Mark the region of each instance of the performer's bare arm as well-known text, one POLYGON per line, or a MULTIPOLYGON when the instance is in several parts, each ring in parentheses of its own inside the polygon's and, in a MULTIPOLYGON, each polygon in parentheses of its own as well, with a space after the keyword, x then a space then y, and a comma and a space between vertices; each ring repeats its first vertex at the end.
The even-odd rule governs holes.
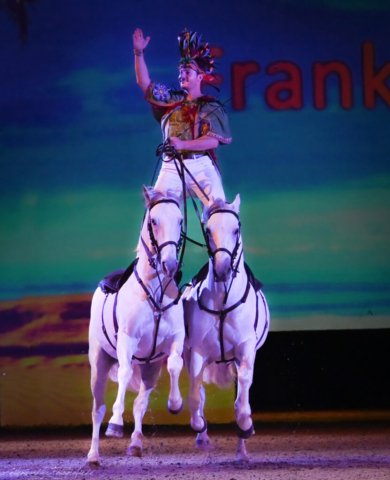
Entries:
POLYGON ((170 137, 170 144, 176 148, 176 150, 201 151, 217 148, 219 143, 218 139, 214 138, 210 136, 203 136, 193 140, 184 140, 184 141, 177 137, 170 137))
POLYGON ((137 28, 133 36, 133 41, 135 53, 135 67, 137 82, 140 86, 144 92, 145 92, 151 82, 146 64, 144 58, 143 51, 149 43, 150 37, 144 39, 142 30, 137 28))

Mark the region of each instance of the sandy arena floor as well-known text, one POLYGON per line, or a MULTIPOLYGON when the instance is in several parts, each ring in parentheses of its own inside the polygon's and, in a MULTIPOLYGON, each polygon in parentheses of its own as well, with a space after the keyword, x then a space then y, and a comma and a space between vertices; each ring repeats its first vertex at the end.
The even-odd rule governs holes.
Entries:
POLYGON ((144 456, 140 458, 127 457, 125 453, 131 431, 127 431, 124 439, 101 438, 100 449, 102 463, 99 468, 90 468, 85 462, 90 442, 88 429, 79 429, 56 431, 31 430, 22 432, 0 430, 0 479, 66 479, 85 480, 94 478, 111 480, 126 479, 158 480, 167 479, 210 479, 234 480, 251 479, 272 480, 276 479, 307 480, 327 479, 338 480, 367 480, 390 479, 390 425, 361 423, 352 425, 316 425, 310 424, 256 425, 256 435, 246 442, 250 458, 250 462, 237 462, 234 455, 236 440, 233 427, 210 426, 209 430, 212 446, 211 452, 202 452, 194 449, 194 436, 188 428, 168 430, 161 427, 149 428, 144 437, 144 456))

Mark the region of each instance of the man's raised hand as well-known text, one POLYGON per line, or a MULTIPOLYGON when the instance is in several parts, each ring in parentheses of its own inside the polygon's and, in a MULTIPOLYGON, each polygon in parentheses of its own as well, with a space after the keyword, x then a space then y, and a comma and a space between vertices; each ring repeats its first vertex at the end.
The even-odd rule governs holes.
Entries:
POLYGON ((139 51, 143 51, 146 47, 150 41, 150 37, 149 36, 145 39, 144 39, 142 30, 138 28, 134 32, 133 36, 133 40, 134 48, 135 49, 139 51))

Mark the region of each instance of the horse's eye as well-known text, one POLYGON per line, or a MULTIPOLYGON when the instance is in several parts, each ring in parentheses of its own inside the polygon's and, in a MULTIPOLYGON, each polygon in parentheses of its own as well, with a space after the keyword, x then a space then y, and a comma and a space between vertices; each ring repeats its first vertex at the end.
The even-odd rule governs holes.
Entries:
POLYGON ((180 227, 183 223, 183 219, 181 219, 179 223, 180 225, 180 227))
POLYGON ((238 227, 234 232, 235 235, 238 235, 240 231, 238 227))
POLYGON ((153 224, 155 226, 156 225, 156 221, 153 219, 151 219, 152 226, 153 224))

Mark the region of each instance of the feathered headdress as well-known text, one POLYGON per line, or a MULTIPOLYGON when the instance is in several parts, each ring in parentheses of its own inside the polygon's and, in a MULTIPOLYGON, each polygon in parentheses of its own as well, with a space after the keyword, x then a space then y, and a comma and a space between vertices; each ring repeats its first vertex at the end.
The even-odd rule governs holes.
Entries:
POLYGON ((186 28, 178 37, 178 39, 181 57, 180 62, 180 68, 189 67, 200 73, 213 77, 214 61, 210 53, 210 49, 208 47, 208 43, 202 45, 201 34, 198 38, 197 32, 188 32, 186 28))

